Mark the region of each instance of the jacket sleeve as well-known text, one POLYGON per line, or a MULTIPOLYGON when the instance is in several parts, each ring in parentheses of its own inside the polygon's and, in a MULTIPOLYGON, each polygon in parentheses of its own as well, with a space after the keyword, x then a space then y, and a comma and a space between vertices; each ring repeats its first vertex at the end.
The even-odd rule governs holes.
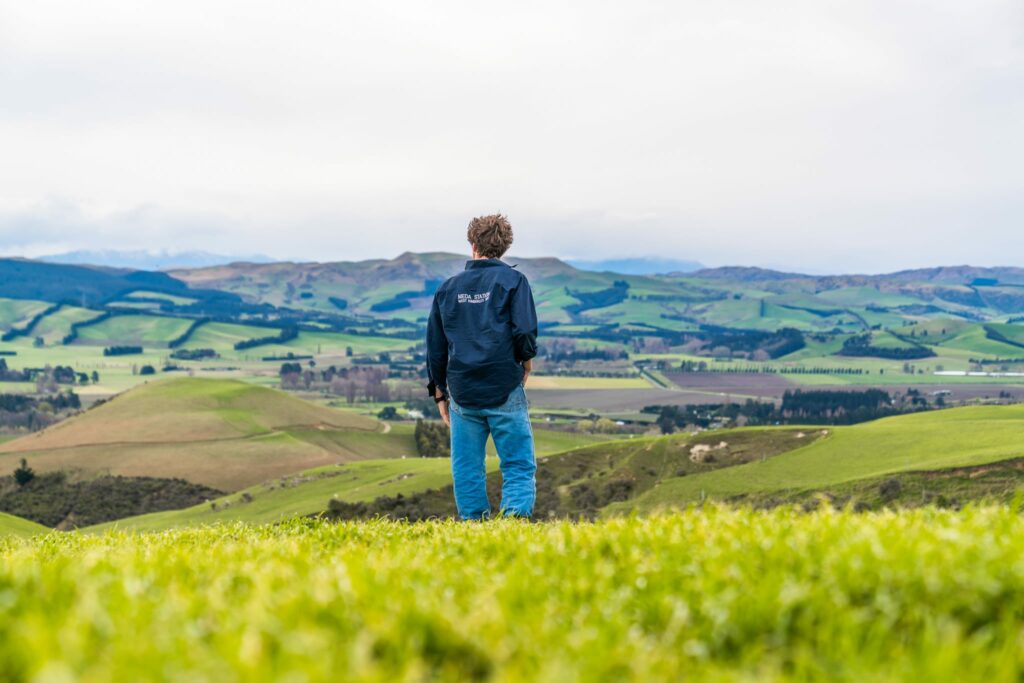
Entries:
POLYGON ((513 293, 511 300, 511 320, 513 328, 513 339, 516 361, 521 363, 534 358, 537 354, 538 320, 532 290, 527 280, 523 277, 513 293))
POLYGON ((435 294, 427 328, 427 353, 428 391, 431 397, 435 397, 437 388, 447 397, 448 341, 444 329, 438 299, 439 294, 435 294))

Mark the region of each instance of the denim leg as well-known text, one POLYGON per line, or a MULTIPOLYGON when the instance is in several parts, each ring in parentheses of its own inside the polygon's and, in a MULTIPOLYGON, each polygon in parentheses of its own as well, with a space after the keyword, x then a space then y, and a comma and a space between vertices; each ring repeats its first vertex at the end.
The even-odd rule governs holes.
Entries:
POLYGON ((456 503, 460 517, 464 520, 485 518, 490 516, 490 507, 486 491, 485 449, 489 431, 487 421, 475 412, 456 405, 453 401, 451 415, 452 470, 456 503))
POLYGON ((501 510, 502 514, 527 518, 532 516, 536 495, 536 466, 533 431, 530 421, 525 391, 520 387, 513 392, 506 404, 487 413, 490 428, 500 460, 503 480, 501 510))

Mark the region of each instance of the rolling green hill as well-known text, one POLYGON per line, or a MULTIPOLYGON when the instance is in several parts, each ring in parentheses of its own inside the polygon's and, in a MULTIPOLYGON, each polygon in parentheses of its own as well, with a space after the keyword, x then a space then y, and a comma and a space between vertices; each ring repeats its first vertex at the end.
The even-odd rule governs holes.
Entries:
MULTIPOLYGON (((617 496, 635 494, 657 484, 661 478, 708 471, 759 458, 772 457, 816 438, 792 429, 754 429, 733 431, 729 448, 714 450, 714 457, 696 463, 687 456, 697 444, 717 445, 717 435, 694 438, 680 436, 652 439, 629 439, 588 445, 552 453, 549 448, 560 443, 545 437, 545 430, 538 430, 538 517, 594 515, 598 508, 617 496)), ((269 523, 299 515, 313 515, 325 512, 332 500, 353 504, 371 504, 378 499, 415 501, 421 516, 447 516, 454 513, 449 459, 412 458, 385 460, 369 460, 314 469, 254 486, 205 504, 186 509, 133 517, 89 528, 97 532, 111 528, 148 531, 219 522, 269 523)), ((487 458, 488 488, 496 505, 499 495, 500 481, 497 458, 487 458)), ((389 510, 370 508, 367 515, 386 514, 389 510)))
POLYGON ((12 469, 17 460, 25 456, 36 470, 70 469, 135 476, 179 478, 225 490, 234 490, 313 467, 373 457, 398 456, 415 452, 409 434, 384 434, 385 427, 375 420, 312 404, 278 391, 239 381, 190 378, 182 378, 145 384, 91 410, 44 431, 0 445, 0 469, 12 469))
POLYGON ((745 495, 822 490, 860 480, 875 479, 900 472, 931 471, 994 463, 1024 456, 1024 405, 962 408, 895 417, 849 427, 829 428, 827 438, 775 458, 686 477, 669 478, 628 504, 616 505, 613 509, 622 513, 631 509, 648 510, 663 506, 684 505, 710 498, 723 500, 745 495))
MULTIPOLYGON (((88 531, 102 531, 113 528, 124 530, 150 531, 223 522, 271 523, 297 516, 314 515, 325 511, 330 500, 336 498, 354 502, 372 500, 380 496, 396 496, 444 486, 451 481, 449 460, 438 458, 411 458, 407 459, 373 460, 316 468, 261 484, 205 504, 185 509, 137 516, 87 528, 88 531)), ((492 470, 498 463, 491 457, 487 463, 492 470)))
MULTIPOLYGON (((136 530, 155 530, 199 524, 240 521, 255 523, 270 523, 298 515, 314 515, 325 511, 330 500, 335 499, 351 502, 367 502, 383 496, 406 496, 431 489, 440 489, 451 484, 451 461, 446 458, 423 458, 415 457, 365 460, 311 469, 252 486, 207 504, 180 510, 161 512, 124 519, 95 527, 99 530, 113 527, 136 530)), ((589 445, 612 442, 611 437, 570 433, 535 428, 537 454, 548 464, 571 452, 585 453, 589 445)), ((341 437, 351 449, 358 441, 362 453, 373 454, 375 445, 383 458, 401 436, 411 438, 412 426, 400 424, 393 425, 390 435, 375 434, 345 435, 341 437)), ((492 442, 488 442, 487 469, 493 472, 499 467, 492 442)))
POLYGON ((47 527, 15 516, 0 512, 0 539, 6 536, 28 537, 36 534, 45 533, 51 530, 47 527))
POLYGON ((148 315, 124 315, 115 316, 97 324, 81 328, 78 335, 78 344, 118 345, 165 346, 185 332, 192 322, 187 319, 148 315))
MULTIPOLYGON (((749 428, 605 442, 539 456, 537 517, 577 517, 652 511, 714 500, 765 504, 805 500, 819 493, 837 494, 841 501, 866 501, 875 506, 892 502, 915 504, 1010 496, 1024 481, 1024 405, 955 409, 897 417, 851 427, 804 428, 794 427, 749 428), (881 484, 899 475, 902 498, 888 494, 881 484)), ((218 522, 272 522, 298 515, 313 515, 332 510, 345 517, 406 516, 416 519, 454 515, 448 459, 411 458, 359 461, 310 469, 290 476, 280 477, 192 508, 123 519, 93 529, 155 530, 218 522)), ((488 489, 494 504, 501 494, 497 458, 488 458, 488 489)))

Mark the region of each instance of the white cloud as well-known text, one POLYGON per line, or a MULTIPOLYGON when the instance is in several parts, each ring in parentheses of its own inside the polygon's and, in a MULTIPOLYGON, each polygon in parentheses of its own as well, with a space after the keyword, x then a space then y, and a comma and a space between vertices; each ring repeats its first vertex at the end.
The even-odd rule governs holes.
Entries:
POLYGON ((523 2, 500 6, 464 0, 426 3, 110 2, 0 0, 0 246, 6 251, 53 251, 51 242, 86 247, 175 247, 327 259, 392 255, 408 249, 460 249, 468 217, 500 208, 512 216, 521 253, 590 257, 655 254, 720 263, 784 263, 815 270, 876 269, 945 262, 1005 263, 1024 215, 1024 8, 1016 1, 827 3, 811 0, 789 2, 523 2))

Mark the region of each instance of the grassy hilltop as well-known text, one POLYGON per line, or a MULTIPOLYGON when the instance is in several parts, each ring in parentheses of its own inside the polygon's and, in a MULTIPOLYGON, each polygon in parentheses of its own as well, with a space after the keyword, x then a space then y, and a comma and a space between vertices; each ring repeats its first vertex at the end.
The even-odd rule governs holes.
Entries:
POLYGON ((12 470, 20 458, 28 458, 37 470, 71 469, 135 476, 180 478, 226 490, 234 490, 317 466, 375 457, 386 457, 415 453, 411 441, 385 435, 383 425, 375 420, 319 406, 274 390, 239 381, 190 378, 181 378, 145 384, 49 429, 0 445, 0 469, 12 470))
POLYGON ((872 480, 904 472, 935 471, 981 465, 1024 457, 1024 405, 962 408, 889 418, 850 427, 829 427, 827 437, 778 457, 662 482, 628 506, 619 506, 620 510, 635 509, 648 510, 663 505, 680 505, 699 501, 707 497, 721 500, 746 495, 827 490, 860 480, 872 480))

